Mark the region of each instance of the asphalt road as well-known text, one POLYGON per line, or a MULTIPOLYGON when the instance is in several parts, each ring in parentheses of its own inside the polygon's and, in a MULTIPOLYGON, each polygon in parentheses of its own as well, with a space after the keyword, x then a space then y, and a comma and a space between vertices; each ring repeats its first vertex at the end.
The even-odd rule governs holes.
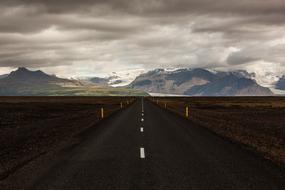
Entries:
POLYGON ((147 190, 152 189, 208 189, 228 190, 235 189, 243 190, 248 189, 266 190, 277 189, 285 189, 285 173, 283 169, 257 156, 235 144, 231 143, 192 123, 178 116, 157 107, 153 104, 145 101, 142 109, 142 101, 139 100, 128 108, 106 120, 82 136, 84 140, 78 145, 64 151, 54 160, 52 165, 43 176, 38 177, 31 189, 44 190, 61 190, 98 189, 102 190, 115 189, 147 190))

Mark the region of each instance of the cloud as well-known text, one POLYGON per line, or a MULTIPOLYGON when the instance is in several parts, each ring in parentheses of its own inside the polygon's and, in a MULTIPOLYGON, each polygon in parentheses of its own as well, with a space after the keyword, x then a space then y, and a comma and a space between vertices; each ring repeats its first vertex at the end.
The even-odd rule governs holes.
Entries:
POLYGON ((4 0, 0 3, 7 6, 30 5, 34 5, 44 7, 47 12, 57 13, 73 11, 79 12, 92 9, 98 7, 118 11, 125 12, 135 13, 140 14, 148 13, 159 14, 169 14, 173 13, 178 14, 184 14, 190 12, 188 11, 207 13, 218 13, 218 14, 226 12, 232 14, 232 13, 239 14, 268 14, 277 13, 284 14, 285 5, 283 0, 260 1, 260 0, 243 1, 227 0, 221 0, 213 2, 212 0, 144 0, 146 1, 135 0, 131 1, 127 0, 84 0, 78 1, 60 0, 62 1, 54 0, 48 0, 50 1, 42 0, 4 0))
POLYGON ((243 53, 237 52, 239 53, 233 53, 229 55, 227 59, 227 63, 230 65, 239 65, 248 63, 256 61, 258 61, 258 58, 251 57, 249 56, 241 54, 243 53))
MULTIPOLYGON (((79 1, 61 0, 2 0, 0 4, 0 70, 22 66, 34 68, 43 68, 60 75, 92 75, 92 73, 106 73, 128 69, 143 69, 147 70, 160 67, 198 67, 229 70, 236 68, 249 68, 258 67, 257 62, 264 61, 267 66, 271 64, 279 68, 274 70, 285 71, 285 61, 283 54, 285 47, 285 0, 262 1, 258 0, 243 1, 229 0, 167 0, 83 0, 79 1)), ((254 69, 262 74, 261 69, 254 69)))

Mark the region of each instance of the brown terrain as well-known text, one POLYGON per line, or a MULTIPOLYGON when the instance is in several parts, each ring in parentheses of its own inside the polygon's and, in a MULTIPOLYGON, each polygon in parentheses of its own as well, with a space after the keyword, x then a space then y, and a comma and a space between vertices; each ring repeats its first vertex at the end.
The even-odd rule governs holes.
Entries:
MULTIPOLYGON (((0 97, 0 188, 17 182, 18 187, 26 183, 36 175, 41 174, 41 166, 49 163, 49 159, 53 157, 53 153, 75 146, 82 140, 81 136, 97 125, 95 124, 101 121, 101 108, 104 107, 104 118, 120 110, 122 101, 124 109, 133 102, 136 98, 128 97, 0 97)), ((205 127, 222 137, 240 145, 281 165, 284 166, 285 162, 285 98, 277 97, 206 97, 205 98, 199 97, 188 98, 182 97, 148 97, 147 99, 158 105, 162 108, 181 115, 185 118, 185 107, 188 106, 190 111, 188 119, 190 119, 201 127, 205 127)))
POLYGON ((284 166, 285 162, 285 98, 279 97, 208 97, 202 98, 198 97, 188 98, 181 97, 177 98, 172 97, 162 97, 160 98, 148 98, 153 102, 163 108, 172 111, 185 117, 186 106, 189 106, 189 115, 188 119, 190 119, 201 126, 207 128, 220 136, 228 139, 233 142, 245 145, 244 147, 254 151, 258 154, 262 155, 266 158, 284 166))
POLYGON ((126 98, 104 97, 99 98, 87 97, 1 97, 0 100, 0 180, 3 180, 31 161, 43 155, 55 150, 64 143, 69 142, 77 143, 75 135, 93 126, 101 120, 101 108, 104 107, 104 118, 117 111, 120 110, 122 101, 123 107, 127 107, 135 99, 130 97, 126 98))

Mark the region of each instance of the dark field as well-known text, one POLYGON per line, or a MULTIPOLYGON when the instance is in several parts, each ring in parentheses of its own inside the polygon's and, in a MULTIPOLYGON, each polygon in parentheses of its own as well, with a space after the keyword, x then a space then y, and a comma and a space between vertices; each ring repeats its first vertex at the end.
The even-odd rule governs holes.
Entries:
POLYGON ((170 110, 175 112, 185 117, 185 107, 189 105, 189 119, 207 128, 221 136, 229 139, 234 142, 243 144, 248 148, 279 164, 285 164, 285 98, 275 97, 249 97, 215 98, 172 98, 148 98, 152 101, 165 109, 165 105, 170 110))
MULTIPOLYGON (((28 163, 43 155, 59 150, 65 147, 72 146, 78 144, 81 138, 77 138, 78 134, 93 126, 101 120, 100 109, 104 106, 104 118, 120 109, 120 103, 123 102, 123 107, 127 107, 127 102, 131 103, 136 98, 104 97, 17 97, 0 97, 0 179, 4 179, 13 174, 28 163)), ((285 98, 253 98, 247 97, 225 98, 157 98, 148 97, 148 99, 160 105, 164 110, 166 105, 167 109, 175 112, 185 117, 185 107, 189 105, 190 111, 190 119, 201 126, 209 129, 217 134, 234 142, 245 145, 244 147, 248 148, 279 164, 284 165, 285 161, 285 98)))
POLYGON ((92 126, 101 120, 101 107, 104 107, 104 118, 120 109, 122 101, 124 107, 126 107, 128 102, 130 103, 135 99, 130 97, 126 98, 102 97, 103 98, 81 97, 1 97, 0 100, 0 179, 4 179, 9 175, 15 172, 16 170, 37 157, 55 149, 66 142, 75 141, 74 135, 92 126))

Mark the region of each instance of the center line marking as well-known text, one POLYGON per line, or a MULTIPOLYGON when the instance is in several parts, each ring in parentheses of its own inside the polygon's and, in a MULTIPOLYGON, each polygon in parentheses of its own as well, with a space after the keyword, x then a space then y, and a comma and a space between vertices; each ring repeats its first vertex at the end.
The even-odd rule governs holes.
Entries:
POLYGON ((140 158, 143 159, 145 158, 145 153, 144 148, 141 147, 140 150, 140 158))
POLYGON ((140 130, 142 133, 144 131, 143 127, 141 127, 140 130))
POLYGON ((144 120, 142 117, 141 121, 143 122, 144 120))

